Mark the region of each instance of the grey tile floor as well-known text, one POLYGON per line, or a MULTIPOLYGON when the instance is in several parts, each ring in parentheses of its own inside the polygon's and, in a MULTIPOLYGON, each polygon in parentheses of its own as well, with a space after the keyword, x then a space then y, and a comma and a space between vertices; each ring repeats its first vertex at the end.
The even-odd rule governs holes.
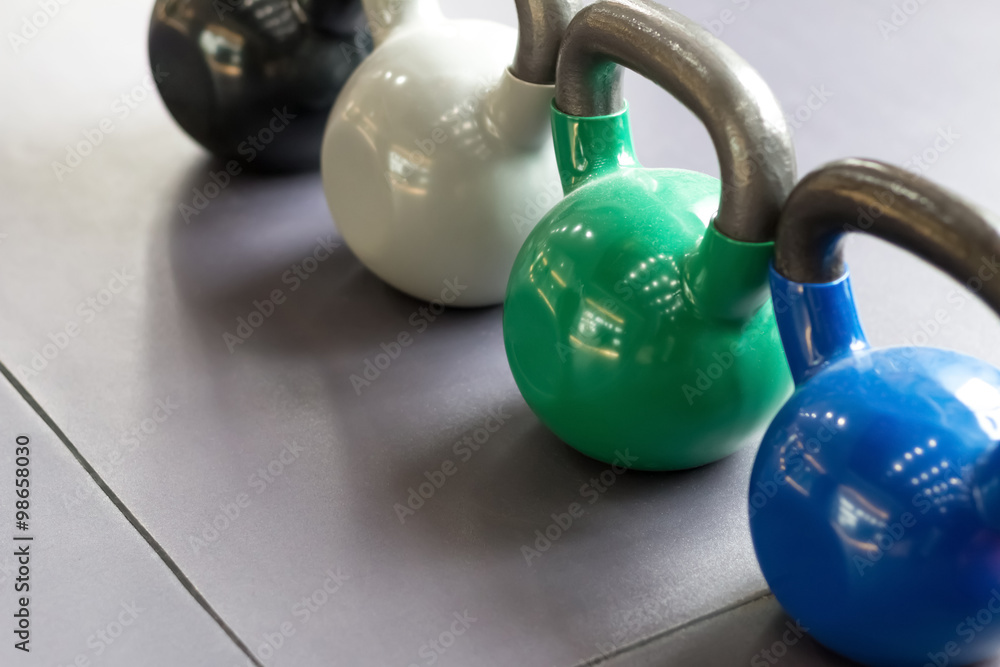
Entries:
MULTIPOLYGON (((172 123, 154 94, 121 119, 111 106, 146 78, 145 38, 150 2, 94 0, 68 4, 27 45, 0 58, 4 100, 0 107, 0 360, 31 405, 5 380, 0 388, 0 475, 11 476, 10 441, 23 432, 35 442, 37 583, 34 647, 28 657, 0 644, 2 665, 431 665, 559 665, 748 665, 788 629, 754 562, 745 516, 744 491, 754 448, 705 469, 674 475, 627 474, 540 559, 527 564, 519 550, 603 468, 562 446, 530 414, 513 385, 503 352, 499 309, 448 313, 433 323, 372 387, 357 396, 348 378, 385 342, 408 330, 418 304, 379 283, 342 247, 245 343, 231 353, 222 339, 289 267, 336 234, 315 175, 237 179, 190 225, 178 213, 214 165, 172 123), (393 507, 450 455, 452 444, 499 410, 505 425, 413 516, 401 523, 393 507), (116 128, 79 167, 57 179, 51 164, 106 117, 116 128), (35 358, 72 323, 79 332, 48 358, 35 358), (453 627, 463 632, 442 652, 430 643, 453 627), (106 487, 100 489, 73 453, 77 452, 106 487)), ((997 167, 1000 45, 995 38, 1000 6, 980 0, 920 4, 912 17, 885 0, 681 0, 673 6, 714 29, 764 74, 792 120, 802 173, 828 160, 859 154, 907 165, 998 211, 997 167)), ((928 340, 1000 363, 994 319, 976 303, 955 301, 949 281, 877 242, 855 242, 850 253, 862 315, 875 344, 911 342, 942 309, 946 316, 928 340)), ((634 75, 626 81, 640 157, 646 164, 718 172, 707 135, 678 104, 634 75)), ((513 2, 445 0, 446 12, 514 23, 513 2)), ((805 639, 788 649, 781 665, 843 664, 805 639)), ((36 0, 8 0, 0 14, 4 35, 37 9, 36 0)), ((15 600, 1 581, 0 617, 10 619, 15 600)))

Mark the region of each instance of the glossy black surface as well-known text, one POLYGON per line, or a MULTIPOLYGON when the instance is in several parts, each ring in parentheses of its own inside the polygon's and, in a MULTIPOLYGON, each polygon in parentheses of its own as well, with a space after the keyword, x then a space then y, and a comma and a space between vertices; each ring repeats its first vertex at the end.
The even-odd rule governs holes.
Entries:
POLYGON ((371 49, 371 35, 365 30, 360 1, 233 0, 156 0, 149 33, 149 60, 162 98, 176 121, 188 134, 220 158, 238 160, 241 166, 259 171, 318 169, 321 140, 328 116, 339 91, 355 67, 371 49))

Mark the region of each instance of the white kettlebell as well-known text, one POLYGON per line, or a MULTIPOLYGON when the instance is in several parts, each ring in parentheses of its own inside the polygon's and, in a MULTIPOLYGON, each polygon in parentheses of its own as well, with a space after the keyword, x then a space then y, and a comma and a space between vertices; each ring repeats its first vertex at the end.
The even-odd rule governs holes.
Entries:
POLYGON ((347 245, 367 268, 397 289, 426 301, 445 299, 451 305, 473 307, 502 303, 513 260, 538 219, 562 197, 551 138, 550 117, 556 61, 562 36, 578 4, 572 0, 516 0, 520 32, 490 21, 444 19, 436 0, 364 0, 375 43, 374 52, 356 70, 343 89, 331 113, 322 148, 323 185, 333 218, 347 245))

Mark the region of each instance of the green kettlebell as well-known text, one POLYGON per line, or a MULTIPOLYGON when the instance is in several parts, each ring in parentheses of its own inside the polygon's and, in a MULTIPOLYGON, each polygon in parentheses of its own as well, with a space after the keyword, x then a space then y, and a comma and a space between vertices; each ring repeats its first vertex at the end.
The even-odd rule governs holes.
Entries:
POLYGON ((626 449, 636 469, 661 471, 692 468, 716 461, 740 449, 766 426, 791 393, 792 384, 770 302, 768 274, 779 211, 795 182, 795 158, 788 129, 778 102, 758 73, 726 45, 686 17, 647 0, 600 1, 582 10, 570 24, 560 52, 552 127, 565 198, 539 222, 518 254, 506 292, 503 327, 508 360, 519 389, 535 414, 561 439, 584 454, 607 463, 620 462, 626 449), (722 180, 686 170, 642 168, 634 155, 627 109, 621 97, 622 64, 657 83, 687 106, 706 125, 719 156, 722 180))

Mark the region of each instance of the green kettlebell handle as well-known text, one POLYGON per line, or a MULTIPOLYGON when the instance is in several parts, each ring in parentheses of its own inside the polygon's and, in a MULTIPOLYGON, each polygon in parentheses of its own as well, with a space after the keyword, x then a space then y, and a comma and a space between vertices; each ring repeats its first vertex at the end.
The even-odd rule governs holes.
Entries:
POLYGON ((781 107, 760 75, 739 55, 711 33, 679 13, 647 0, 603 0, 581 10, 571 22, 563 39, 557 68, 556 107, 563 113, 578 117, 608 116, 623 111, 622 65, 657 83, 692 111, 707 128, 719 157, 723 189, 715 227, 724 236, 737 241, 755 243, 772 242, 782 206, 796 180, 796 164, 791 138, 781 107))

